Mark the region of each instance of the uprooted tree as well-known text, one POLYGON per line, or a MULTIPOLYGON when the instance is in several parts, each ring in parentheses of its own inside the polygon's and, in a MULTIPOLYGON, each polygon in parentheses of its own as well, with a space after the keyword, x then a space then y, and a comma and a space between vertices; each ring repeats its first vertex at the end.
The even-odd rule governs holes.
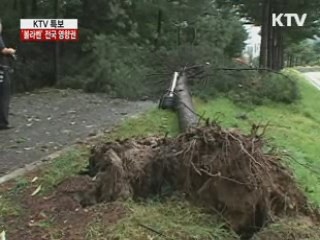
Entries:
POLYGON ((167 195, 169 188, 171 193, 178 192, 185 194, 190 201, 216 213, 220 214, 230 228, 245 237, 249 237, 261 228, 278 217, 290 215, 300 215, 307 216, 312 218, 316 216, 309 205, 307 199, 296 183, 292 173, 277 154, 270 152, 265 152, 263 136, 265 129, 254 125, 250 134, 245 135, 236 130, 225 130, 215 122, 207 123, 203 126, 195 125, 198 120, 193 109, 191 97, 187 88, 186 75, 181 74, 176 90, 177 102, 181 127, 185 131, 176 137, 159 137, 135 138, 102 143, 92 148, 89 164, 89 175, 95 179, 95 183, 90 185, 89 189, 81 189, 78 199, 85 206, 98 202, 107 202, 131 198, 136 199, 146 198, 155 195, 167 195), (95 201, 87 202, 80 196, 85 196, 89 194, 95 201))

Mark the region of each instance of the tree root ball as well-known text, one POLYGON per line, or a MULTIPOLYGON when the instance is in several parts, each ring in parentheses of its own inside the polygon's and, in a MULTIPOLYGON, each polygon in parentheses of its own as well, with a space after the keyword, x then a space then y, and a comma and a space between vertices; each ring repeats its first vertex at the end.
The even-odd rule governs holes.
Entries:
POLYGON ((261 128, 254 126, 250 134, 245 135, 237 131, 226 130, 215 124, 204 127, 195 128, 174 138, 158 137, 151 137, 139 139, 133 139, 104 143, 93 148, 89 162, 89 174, 96 179, 96 188, 95 195, 98 202, 107 202, 130 198, 144 198, 156 194, 162 194, 164 189, 169 187, 173 190, 186 194, 191 201, 219 214, 223 217, 228 225, 239 234, 254 232, 275 217, 285 215, 312 215, 308 204, 307 199, 296 183, 292 173, 277 154, 265 151, 263 136, 258 134, 261 128))

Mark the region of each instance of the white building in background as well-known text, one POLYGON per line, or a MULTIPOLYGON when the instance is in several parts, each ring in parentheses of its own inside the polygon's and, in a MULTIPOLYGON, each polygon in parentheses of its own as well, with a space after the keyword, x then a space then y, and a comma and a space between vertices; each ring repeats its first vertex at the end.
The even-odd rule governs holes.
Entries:
POLYGON ((245 42, 246 45, 244 50, 243 51, 243 56, 244 58, 249 60, 249 62, 252 62, 252 60, 258 57, 259 57, 260 53, 261 39, 260 33, 261 27, 252 25, 251 24, 247 24, 243 26, 245 27, 245 28, 248 33, 248 38, 245 42))

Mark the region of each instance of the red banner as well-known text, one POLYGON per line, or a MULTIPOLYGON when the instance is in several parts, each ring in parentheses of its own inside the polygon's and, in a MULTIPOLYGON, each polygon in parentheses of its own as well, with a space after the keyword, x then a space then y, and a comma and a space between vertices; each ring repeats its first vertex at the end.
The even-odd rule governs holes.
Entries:
POLYGON ((79 33, 78 29, 21 29, 20 32, 20 37, 21 41, 28 42, 33 42, 54 41, 65 41, 63 42, 70 41, 78 41, 79 39, 79 33))

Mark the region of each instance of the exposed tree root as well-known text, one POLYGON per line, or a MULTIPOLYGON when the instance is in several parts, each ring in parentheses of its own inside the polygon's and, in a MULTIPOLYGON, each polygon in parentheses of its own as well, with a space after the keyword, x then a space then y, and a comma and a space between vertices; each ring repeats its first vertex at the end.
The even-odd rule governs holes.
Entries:
POLYGON ((145 198, 150 195, 159 194, 168 186, 174 190, 185 193, 190 200, 208 209, 219 213, 233 230, 243 235, 251 235, 276 217, 292 215, 301 215, 313 217, 313 212, 309 207, 307 199, 296 183, 292 173, 276 154, 264 152, 264 142, 262 137, 264 129, 254 126, 250 135, 244 135, 237 131, 230 131, 223 129, 216 123, 206 127, 195 128, 174 138, 162 138, 152 137, 140 139, 130 139, 102 144, 93 148, 90 160, 90 174, 96 178, 96 188, 95 195, 97 202, 111 201, 129 198, 145 198))

